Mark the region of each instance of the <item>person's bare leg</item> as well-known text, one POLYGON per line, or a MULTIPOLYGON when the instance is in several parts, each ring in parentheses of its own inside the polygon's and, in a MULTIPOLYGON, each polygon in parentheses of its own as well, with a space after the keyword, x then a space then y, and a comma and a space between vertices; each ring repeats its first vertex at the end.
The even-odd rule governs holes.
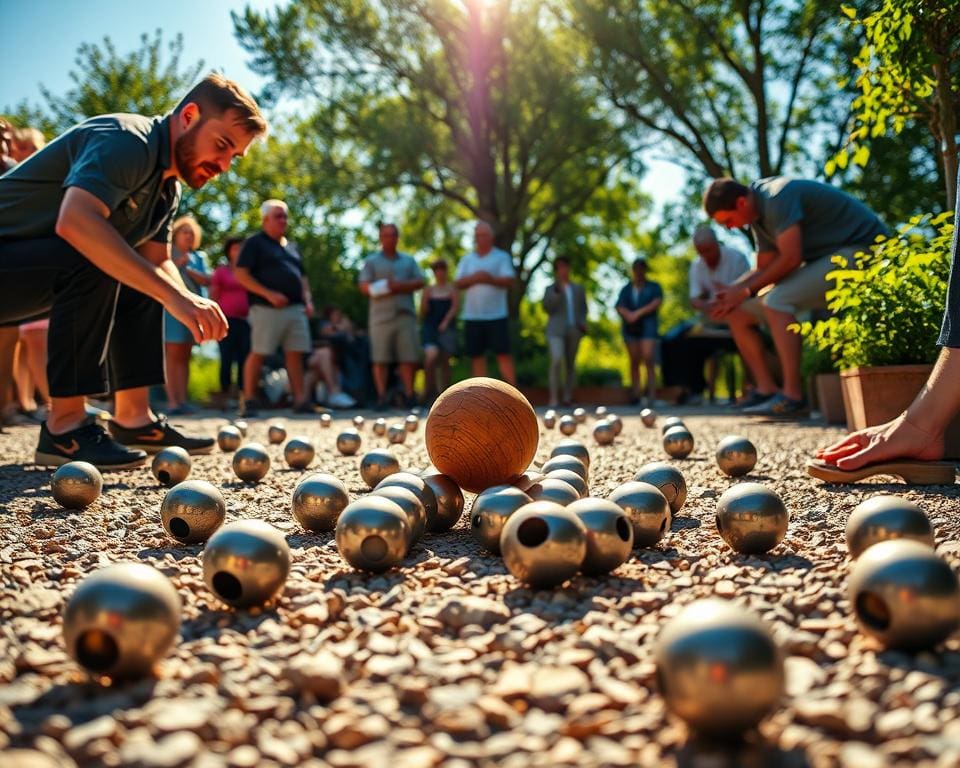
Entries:
POLYGON ((426 389, 425 394, 427 398, 434 397, 437 393, 437 362, 439 355, 439 349, 435 346, 431 345, 424 348, 424 373, 426 385, 426 389))
POLYGON ((473 377, 483 377, 487 376, 487 366, 486 355, 482 356, 471 358, 471 371, 473 377))
POLYGON ((441 351, 439 366, 439 392, 445 391, 450 385, 452 373, 451 370, 451 358, 449 354, 441 351))
POLYGON ((655 368, 656 362, 655 356, 656 346, 656 340, 652 339, 643 339, 641 342, 641 355, 645 369, 647 398, 651 402, 655 399, 656 391, 656 372, 655 368))
POLYGON ((50 401, 50 396, 46 373, 47 349, 47 329, 42 329, 29 330, 22 334, 21 339, 26 345, 27 361, 34 385, 44 405, 49 407, 50 401))
POLYGON ((264 359, 264 356, 251 352, 248 356, 243 365, 243 392, 244 400, 251 401, 255 399, 259 382, 264 359))
POLYGON ((189 399, 188 392, 190 368, 190 364, 192 356, 193 347, 192 343, 181 344, 180 357, 181 375, 177 382, 177 395, 181 404, 187 403, 189 399))
POLYGON ((301 405, 305 402, 304 391, 304 365, 303 361, 304 353, 293 351, 285 351, 284 355, 286 371, 287 370, 292 399, 295 406, 301 405))
POLYGON ((749 313, 743 310, 737 310, 724 319, 730 330, 739 353, 756 386, 758 395, 774 395, 778 389, 772 374, 767 365, 765 358, 765 352, 762 339, 757 328, 756 319, 749 313))
POLYGON ((389 365, 385 363, 374 363, 372 367, 374 382, 378 400, 382 402, 385 399, 389 372, 389 365))
POLYGON ((15 348, 19 338, 19 329, 15 327, 0 327, 0 424, 1 424, 11 405, 15 348))
POLYGON ((626 343, 629 361, 630 393, 632 397, 639 397, 641 391, 639 377, 639 369, 641 357, 640 346, 639 342, 631 342, 626 343))
POLYGON ((398 371, 401 382, 404 389, 404 393, 408 398, 413 396, 413 384, 416 367, 415 363, 408 362, 398 363, 398 371))
POLYGON ((512 356, 508 354, 504 355, 497 355, 497 360, 501 375, 504 381, 513 386, 516 386, 516 379, 514 363, 512 356))
POLYGON ((172 342, 164 343, 164 364, 165 376, 164 387, 167 399, 167 407, 172 410, 180 405, 177 395, 177 383, 180 374, 179 369, 179 362, 177 354, 177 344, 172 342))
POLYGON ((35 395, 35 389, 28 361, 28 352, 22 334, 14 350, 14 380, 16 387, 16 392, 21 410, 32 413, 38 407, 35 395))
POLYGON ((800 366, 802 341, 799 334, 789 329, 790 325, 796 322, 795 316, 791 314, 772 309, 765 306, 764 310, 782 368, 783 378, 783 394, 793 400, 803 400, 800 366))
POLYGON ((115 413, 112 419, 125 428, 135 428, 145 426, 156 421, 157 417, 151 409, 149 399, 149 387, 138 387, 115 392, 115 413))
POLYGON ((47 419, 47 428, 53 434, 61 434, 72 430, 78 427, 88 419, 85 407, 85 396, 75 396, 73 397, 51 397, 51 404, 47 419))

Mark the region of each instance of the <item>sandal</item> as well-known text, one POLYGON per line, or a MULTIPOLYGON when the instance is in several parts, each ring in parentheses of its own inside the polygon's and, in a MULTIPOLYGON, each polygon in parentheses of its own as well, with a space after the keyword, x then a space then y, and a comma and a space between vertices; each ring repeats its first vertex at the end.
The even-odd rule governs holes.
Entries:
POLYGON ((891 475, 901 478, 905 483, 915 485, 953 485, 957 476, 955 462, 943 461, 898 460, 868 465, 854 470, 842 470, 835 465, 817 460, 810 460, 806 466, 808 474, 827 483, 840 484, 857 482, 866 478, 878 475, 891 475))

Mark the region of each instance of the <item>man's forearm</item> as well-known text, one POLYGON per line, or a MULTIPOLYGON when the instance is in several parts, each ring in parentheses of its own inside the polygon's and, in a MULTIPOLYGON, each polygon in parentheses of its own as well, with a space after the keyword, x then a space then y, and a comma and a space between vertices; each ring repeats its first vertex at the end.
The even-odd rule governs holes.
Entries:
POLYGON ((261 298, 268 299, 272 291, 266 287, 250 274, 242 272, 239 268, 235 271, 235 277, 244 289, 261 297, 261 298))
POLYGON ((944 347, 928 380, 907 411, 906 420, 922 431, 932 435, 942 435, 951 420, 960 410, 960 387, 955 386, 960 374, 960 349, 944 347))

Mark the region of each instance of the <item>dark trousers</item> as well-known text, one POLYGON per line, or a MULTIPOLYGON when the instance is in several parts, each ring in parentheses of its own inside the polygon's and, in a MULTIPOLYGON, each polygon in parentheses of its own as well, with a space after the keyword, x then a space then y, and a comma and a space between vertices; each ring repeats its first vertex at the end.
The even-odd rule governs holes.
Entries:
POLYGON ((149 297, 120 284, 97 268, 92 263, 59 237, 37 239, 0 241, 0 325, 13 325, 49 316, 47 372, 51 397, 66 397, 97 394, 163 383, 162 306, 149 297))
POLYGON ((228 319, 229 326, 227 335, 219 342, 220 360, 220 371, 219 375, 221 392, 227 392, 231 385, 233 365, 237 366, 237 380, 238 388, 242 390, 243 384, 243 369, 244 363, 250 351, 250 326, 246 319, 232 317, 228 319))
POLYGON ((720 337, 685 335, 671 337, 667 333, 662 341, 661 350, 662 371, 664 386, 683 386, 692 393, 698 395, 702 393, 707 384, 704 374, 704 367, 707 359, 718 352, 736 352, 736 346, 732 339, 720 337))

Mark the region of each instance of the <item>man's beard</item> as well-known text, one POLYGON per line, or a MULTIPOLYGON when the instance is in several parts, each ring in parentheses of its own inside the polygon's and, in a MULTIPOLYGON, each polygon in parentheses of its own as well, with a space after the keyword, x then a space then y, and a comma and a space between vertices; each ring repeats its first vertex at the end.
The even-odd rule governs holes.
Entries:
POLYGON ((212 164, 197 164, 196 145, 199 131, 201 126, 197 125, 194 129, 186 132, 176 142, 174 148, 175 162, 181 178, 193 189, 200 189, 209 179, 218 174, 220 169, 212 164))

